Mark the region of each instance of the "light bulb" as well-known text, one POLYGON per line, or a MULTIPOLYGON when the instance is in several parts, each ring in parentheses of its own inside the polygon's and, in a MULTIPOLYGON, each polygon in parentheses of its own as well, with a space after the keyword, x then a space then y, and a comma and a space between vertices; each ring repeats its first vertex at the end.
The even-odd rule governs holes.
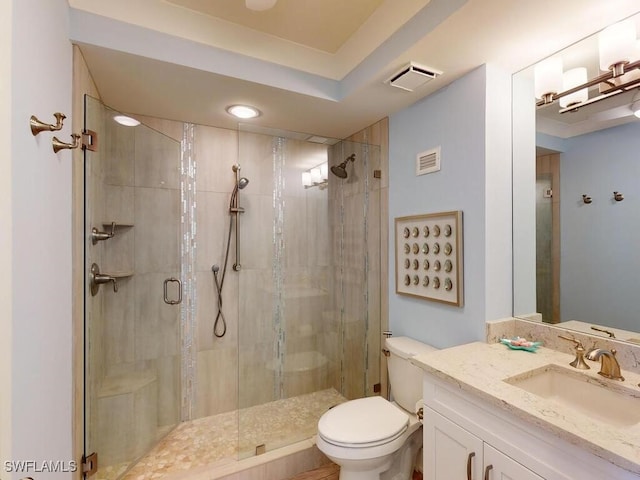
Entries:
POLYGON ((615 65, 630 62, 635 53, 636 43, 636 32, 635 23, 630 19, 611 25, 600 32, 598 37, 599 43, 600 65, 600 69, 604 71, 611 70, 615 65))
POLYGON ((546 95, 561 92, 563 80, 562 74, 563 64, 562 59, 558 57, 546 59, 535 65, 534 73, 535 83, 535 94, 536 98, 541 99, 546 95))
POLYGON ((260 115, 261 112, 257 108, 247 105, 232 105, 228 107, 227 106, 226 110, 229 114, 242 119, 247 119, 254 118, 260 115))
POLYGON ((324 163, 320 165, 321 177, 322 181, 324 181, 328 180, 328 167, 327 163, 324 163))
POLYGON ((121 125, 129 127, 134 127, 140 125, 139 121, 131 117, 124 115, 116 115, 113 117, 114 121, 115 121, 121 125))
MULTIPOLYGON (((584 67, 579 67, 566 71, 563 75, 563 91, 565 91, 583 84, 587 82, 587 69, 584 67)), ((572 94, 564 96, 559 99, 560 106, 564 108, 568 107, 572 105, 584 102, 588 100, 588 89, 584 88, 572 94)))
POLYGON ((318 184, 322 182, 320 167, 315 167, 310 170, 311 180, 313 184, 318 184))
POLYGON ((302 183, 304 187, 308 187, 312 185, 311 174, 311 173, 307 171, 302 173, 302 183))

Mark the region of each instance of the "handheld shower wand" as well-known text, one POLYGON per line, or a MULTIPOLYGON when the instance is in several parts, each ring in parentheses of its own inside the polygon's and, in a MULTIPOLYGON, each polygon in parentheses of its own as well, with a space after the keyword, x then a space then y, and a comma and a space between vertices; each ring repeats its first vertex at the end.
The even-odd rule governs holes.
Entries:
POLYGON ((219 265, 215 264, 212 267, 218 304, 218 311, 214 322, 213 331, 214 335, 219 338, 224 336, 227 329, 226 320, 222 309, 223 303, 222 293, 227 267, 229 255, 231 237, 235 218, 236 252, 236 260, 233 266, 233 271, 240 271, 241 267, 239 260, 239 248, 240 244, 239 229, 239 214, 244 212, 244 208, 239 206, 239 190, 243 189, 248 185, 249 181, 246 177, 240 177, 240 166, 235 164, 232 168, 235 174, 235 185, 231 194, 229 206, 229 227, 224 257, 224 261, 221 269, 219 265))

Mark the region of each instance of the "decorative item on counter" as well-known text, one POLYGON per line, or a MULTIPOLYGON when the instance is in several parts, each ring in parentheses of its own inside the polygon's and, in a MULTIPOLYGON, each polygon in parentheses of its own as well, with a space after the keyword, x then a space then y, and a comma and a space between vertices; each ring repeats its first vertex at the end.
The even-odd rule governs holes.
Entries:
POLYGON ((525 350, 531 352, 535 352, 538 347, 542 345, 542 342, 535 342, 529 341, 524 338, 520 337, 515 337, 510 339, 504 338, 500 339, 500 342, 508 346, 509 348, 517 350, 525 350))

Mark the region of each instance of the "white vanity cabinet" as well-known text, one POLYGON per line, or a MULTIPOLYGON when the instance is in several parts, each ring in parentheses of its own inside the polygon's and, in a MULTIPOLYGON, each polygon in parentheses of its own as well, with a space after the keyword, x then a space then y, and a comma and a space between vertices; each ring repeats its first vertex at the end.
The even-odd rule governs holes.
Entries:
POLYGON ((424 448, 424 480, 476 479, 489 480, 499 479, 504 480, 510 479, 517 480, 542 480, 544 477, 539 476, 486 443, 481 439, 426 406, 424 412, 424 445, 428 448, 424 448))
POLYGON ((452 379, 445 381, 427 372, 424 382, 424 424, 423 467, 425 480, 579 480, 632 480, 640 477, 556 436, 533 422, 529 423, 510 411, 510 407, 505 401, 501 408, 487 401, 482 396, 471 393, 452 379))

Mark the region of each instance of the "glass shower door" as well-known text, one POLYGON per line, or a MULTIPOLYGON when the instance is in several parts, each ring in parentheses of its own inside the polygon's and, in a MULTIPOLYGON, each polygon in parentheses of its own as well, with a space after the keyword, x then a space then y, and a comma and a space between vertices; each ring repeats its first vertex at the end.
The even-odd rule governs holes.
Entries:
POLYGON ((146 126, 126 127, 115 122, 113 117, 118 113, 92 98, 85 97, 85 129, 96 132, 94 139, 95 151, 85 150, 85 409, 85 453, 98 452, 98 478, 116 479, 181 420, 180 268, 181 194, 180 143, 146 126))

